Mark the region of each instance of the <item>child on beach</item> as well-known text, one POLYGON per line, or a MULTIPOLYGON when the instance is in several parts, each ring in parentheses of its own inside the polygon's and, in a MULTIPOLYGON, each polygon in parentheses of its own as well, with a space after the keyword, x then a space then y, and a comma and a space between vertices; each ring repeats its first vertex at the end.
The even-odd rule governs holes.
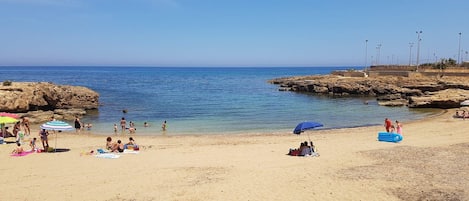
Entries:
POLYGON ((36 151, 37 147, 36 149, 36 139, 38 139, 34 137, 30 142, 30 144, 29 144, 31 148, 31 151, 36 151))
POLYGON ((402 124, 398 121, 396 119, 395 123, 396 121, 396 132, 401 135, 402 135, 402 124))
POLYGON ((116 124, 114 124, 114 133, 117 134, 117 129, 118 129, 116 124))
POLYGON ((22 148, 20 143, 17 142, 17 146, 12 152, 12 154, 20 154, 24 152, 23 148, 22 148))

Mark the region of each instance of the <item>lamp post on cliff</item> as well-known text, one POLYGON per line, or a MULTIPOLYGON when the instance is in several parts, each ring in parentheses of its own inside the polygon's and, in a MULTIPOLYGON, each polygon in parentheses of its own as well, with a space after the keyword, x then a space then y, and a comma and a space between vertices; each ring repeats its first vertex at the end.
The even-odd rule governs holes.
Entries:
POLYGON ((458 55, 458 63, 456 64, 461 64, 461 60, 460 62, 461 58, 460 54, 461 52, 461 34, 463 33, 459 32, 459 40, 458 55))
POLYGON ((365 72, 367 69, 367 46, 368 40, 365 40, 365 72))
POLYGON ((417 42, 417 51, 416 66, 416 72, 418 72, 419 64, 419 57, 420 45, 421 37, 420 39, 420 34, 422 34, 422 31, 416 31, 418 39, 417 42))
POLYGON ((411 66, 412 56, 412 48, 414 43, 410 42, 409 45, 410 50, 409 53, 409 68, 411 66))
POLYGON ((376 48, 377 50, 376 62, 376 66, 380 65, 379 64, 380 56, 380 50, 382 45, 380 44, 378 44, 376 48))

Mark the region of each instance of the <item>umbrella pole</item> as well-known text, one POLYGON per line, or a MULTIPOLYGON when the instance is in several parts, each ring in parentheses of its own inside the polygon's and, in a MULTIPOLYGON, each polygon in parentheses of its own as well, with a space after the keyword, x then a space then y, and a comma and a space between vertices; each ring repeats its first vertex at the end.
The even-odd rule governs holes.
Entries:
POLYGON ((54 148, 54 152, 56 152, 57 146, 57 132, 54 131, 54 132, 56 135, 54 148))
POLYGON ((6 124, 2 123, 0 125, 1 126, 1 130, 3 139, 3 143, 1 144, 6 143, 5 140, 6 139, 5 136, 5 125, 6 124))

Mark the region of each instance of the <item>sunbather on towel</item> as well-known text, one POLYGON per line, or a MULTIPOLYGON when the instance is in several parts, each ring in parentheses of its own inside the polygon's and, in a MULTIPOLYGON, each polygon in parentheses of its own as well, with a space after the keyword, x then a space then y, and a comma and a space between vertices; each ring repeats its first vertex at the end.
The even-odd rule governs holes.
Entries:
POLYGON ((24 152, 23 148, 22 148, 20 143, 18 141, 17 143, 17 147, 11 152, 14 154, 20 154, 24 152))
POLYGON ((132 138, 134 137, 129 137, 129 142, 124 145, 124 149, 130 149, 139 150, 139 148, 134 139, 132 138))
POLYGON ((109 150, 113 151, 117 150, 117 144, 113 142, 112 143, 112 139, 111 137, 107 137, 106 140, 106 149, 109 150))
POLYGON ((122 144, 121 140, 118 140, 117 143, 116 147, 116 151, 121 152, 121 154, 124 150, 124 144, 122 144))

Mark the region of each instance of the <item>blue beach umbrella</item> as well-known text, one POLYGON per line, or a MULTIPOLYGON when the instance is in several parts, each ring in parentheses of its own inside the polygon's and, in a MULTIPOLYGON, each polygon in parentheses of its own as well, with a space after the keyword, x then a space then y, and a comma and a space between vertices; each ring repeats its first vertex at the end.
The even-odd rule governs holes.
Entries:
MULTIPOLYGON (((323 125, 323 124, 316 122, 312 122, 306 121, 308 122, 303 122, 298 124, 293 131, 293 133, 298 135, 305 131, 306 130, 313 129, 318 127, 322 127, 323 125)), ((308 132, 308 138, 310 142, 311 140, 308 132)))
POLYGON ((294 134, 298 134, 298 135, 306 130, 313 129, 317 127, 322 127, 323 125, 323 124, 316 122, 312 122, 306 121, 308 122, 303 122, 298 124, 293 131, 294 134))
MULTIPOLYGON (((41 129, 57 131, 63 131, 72 130, 74 129, 72 126, 65 122, 61 121, 53 120, 55 121, 50 121, 45 123, 40 126, 41 129)), ((56 151, 57 137, 57 132, 54 134, 56 134, 54 150, 56 151)))

